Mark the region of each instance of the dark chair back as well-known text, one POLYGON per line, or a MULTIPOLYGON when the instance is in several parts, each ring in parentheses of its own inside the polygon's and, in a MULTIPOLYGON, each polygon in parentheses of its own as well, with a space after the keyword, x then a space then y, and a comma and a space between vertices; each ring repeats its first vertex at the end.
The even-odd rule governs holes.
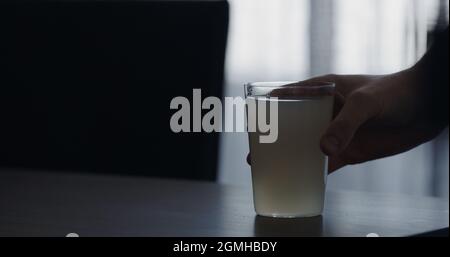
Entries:
POLYGON ((228 19, 228 6, 226 1, 36 1, 29 2, 1 1, 0 9, 0 166, 40 169, 83 171, 214 180, 216 176, 218 134, 195 133, 175 134, 170 129, 169 120, 174 111, 169 108, 170 100, 176 96, 185 96, 192 100, 192 88, 201 88, 203 96, 222 96, 223 71, 228 19))

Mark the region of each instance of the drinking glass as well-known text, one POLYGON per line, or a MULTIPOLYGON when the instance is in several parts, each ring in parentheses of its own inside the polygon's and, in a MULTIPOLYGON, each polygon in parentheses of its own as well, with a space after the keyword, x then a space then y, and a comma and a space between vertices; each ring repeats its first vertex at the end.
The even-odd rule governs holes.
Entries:
POLYGON ((254 207, 258 215, 274 217, 308 217, 321 215, 324 205, 327 170, 327 158, 322 152, 319 145, 321 136, 325 131, 332 118, 335 87, 334 83, 326 82, 294 83, 296 82, 257 82, 245 84, 245 92, 247 107, 247 125, 255 124, 256 129, 248 132, 251 160, 251 167, 254 207), (276 141, 271 143, 263 143, 260 138, 270 132, 260 130, 258 123, 261 118, 266 116, 266 124, 274 121, 278 121, 278 135, 276 141), (269 104, 274 101, 277 105, 276 118, 269 110, 274 107, 269 104), (267 115, 258 115, 264 106, 267 115))

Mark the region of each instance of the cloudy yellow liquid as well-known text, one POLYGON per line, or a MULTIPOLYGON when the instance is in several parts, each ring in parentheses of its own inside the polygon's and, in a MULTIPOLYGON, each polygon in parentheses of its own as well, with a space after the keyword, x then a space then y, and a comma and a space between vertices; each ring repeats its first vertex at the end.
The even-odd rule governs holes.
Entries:
MULTIPOLYGON (((259 132, 250 132, 249 136, 255 212, 259 215, 277 217, 306 217, 320 215, 323 210, 327 169, 327 158, 321 151, 319 145, 321 136, 326 129, 332 118, 333 96, 322 96, 300 100, 278 100, 278 140, 273 143, 259 143, 259 132)), ((264 98, 250 98, 246 101, 269 101, 264 98)))

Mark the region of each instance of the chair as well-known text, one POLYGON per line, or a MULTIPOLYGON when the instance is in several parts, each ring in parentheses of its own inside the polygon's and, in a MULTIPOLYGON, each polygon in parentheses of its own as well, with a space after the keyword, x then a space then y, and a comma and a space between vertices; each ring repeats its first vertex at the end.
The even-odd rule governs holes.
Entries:
POLYGON ((192 88, 201 88, 203 96, 222 96, 223 72, 228 20, 228 5, 226 1, 122 1, 46 1, 20 2, 14 1, 0 2, 0 29, 2 33, 0 44, 0 166, 36 169, 77 171, 209 180, 215 180, 218 150, 218 135, 214 133, 173 133, 170 129, 169 120, 174 111, 169 108, 170 100, 177 95, 192 98, 192 88))

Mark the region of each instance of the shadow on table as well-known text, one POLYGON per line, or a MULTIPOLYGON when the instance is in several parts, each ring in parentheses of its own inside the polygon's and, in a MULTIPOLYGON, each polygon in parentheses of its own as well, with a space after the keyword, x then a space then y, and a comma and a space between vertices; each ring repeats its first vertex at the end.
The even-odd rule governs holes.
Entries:
POLYGON ((254 235, 257 236, 309 236, 313 237, 322 235, 323 225, 322 226, 323 220, 322 216, 311 217, 307 218, 275 218, 259 216, 255 216, 254 223, 254 235))

